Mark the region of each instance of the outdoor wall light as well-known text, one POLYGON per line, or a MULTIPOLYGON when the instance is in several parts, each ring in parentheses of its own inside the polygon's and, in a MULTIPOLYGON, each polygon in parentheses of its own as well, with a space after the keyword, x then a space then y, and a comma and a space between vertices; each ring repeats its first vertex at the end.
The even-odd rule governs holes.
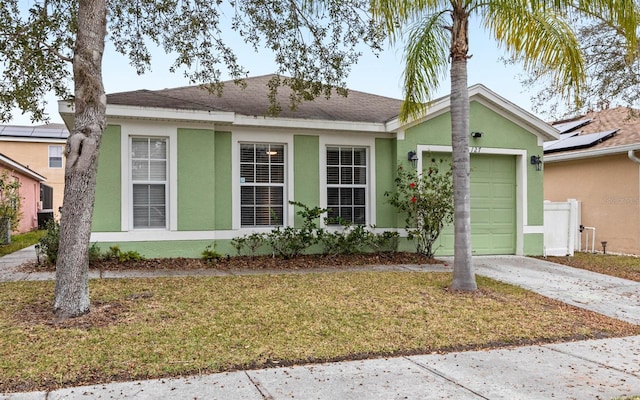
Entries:
POLYGON ((471 137, 474 138, 481 138, 483 134, 483 132, 475 131, 476 132, 471 132, 471 137))
POLYGON ((530 159, 530 161, 531 165, 535 165, 536 167, 536 171, 541 171, 542 165, 542 160, 540 156, 536 155, 532 155, 530 159))
POLYGON ((413 167, 415 168, 417 165, 418 157, 416 152, 414 151, 409 151, 407 155, 408 161, 410 161, 411 162, 413 167))

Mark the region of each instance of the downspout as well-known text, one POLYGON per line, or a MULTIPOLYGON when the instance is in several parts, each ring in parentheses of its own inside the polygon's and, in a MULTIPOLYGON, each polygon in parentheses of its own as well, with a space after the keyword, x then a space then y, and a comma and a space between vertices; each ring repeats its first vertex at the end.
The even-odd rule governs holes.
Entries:
POLYGON ((640 164, 640 158, 638 158, 635 154, 635 150, 629 150, 628 153, 628 158, 632 161, 636 162, 636 163, 640 164))

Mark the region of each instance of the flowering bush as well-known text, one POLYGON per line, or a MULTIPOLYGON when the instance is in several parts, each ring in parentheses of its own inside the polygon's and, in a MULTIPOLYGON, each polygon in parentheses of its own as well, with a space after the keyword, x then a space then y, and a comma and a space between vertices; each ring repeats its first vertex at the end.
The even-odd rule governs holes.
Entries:
POLYGON ((385 196, 389 197, 389 203, 405 215, 405 226, 410 240, 415 240, 417 247, 417 252, 431 258, 435 251, 433 247, 445 224, 453 222, 453 196, 452 173, 449 165, 443 165, 445 161, 432 158, 420 176, 416 170, 398 166, 395 192, 386 192, 385 196))

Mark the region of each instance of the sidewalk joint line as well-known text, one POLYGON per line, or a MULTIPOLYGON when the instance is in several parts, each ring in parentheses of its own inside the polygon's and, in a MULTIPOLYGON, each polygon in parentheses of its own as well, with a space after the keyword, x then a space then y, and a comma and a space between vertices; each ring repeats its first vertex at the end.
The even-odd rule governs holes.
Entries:
POLYGON ((423 364, 408 357, 402 357, 405 359, 423 369, 435 375, 440 377, 456 386, 468 391, 473 394, 481 398, 487 400, 491 399, 461 384, 452 378, 449 377, 443 373, 435 369, 429 367, 423 364))
POLYGON ((274 397, 262 386, 258 380, 254 380, 249 374, 248 371, 244 371, 244 373, 250 381, 258 391, 264 400, 274 400, 274 397))
MULTIPOLYGON (((610 369, 616 371, 617 371, 635 378, 640 378, 640 374, 635 374, 631 372, 597 361, 592 360, 574 353, 559 349, 550 347, 552 345, 543 345, 541 347, 575 358, 600 366, 606 369, 610 369)), ((561 342, 557 344, 562 344, 561 342)))

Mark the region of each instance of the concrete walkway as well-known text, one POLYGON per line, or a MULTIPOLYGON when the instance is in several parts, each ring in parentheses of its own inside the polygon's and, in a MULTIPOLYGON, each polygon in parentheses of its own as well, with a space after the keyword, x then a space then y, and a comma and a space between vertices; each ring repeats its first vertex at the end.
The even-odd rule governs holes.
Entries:
MULTIPOLYGON (((640 395, 640 336, 626 338, 595 340, 550 345, 518 347, 506 349, 380 359, 226 373, 180 378, 105 384, 46 392, 0 394, 0 399, 155 399, 162 398, 185 399, 480 399, 611 399, 622 396, 640 395)), ((501 257, 475 257, 474 264, 478 274, 521 286, 549 297, 640 325, 640 283, 528 258, 505 256, 501 257)), ((0 259, 0 280, 30 280, 53 279, 52 273, 20 273, 14 268, 35 253, 32 248, 0 259)), ((447 270, 442 266, 383 266, 375 270, 412 270, 416 271, 447 270)), ((102 277, 139 276, 158 276, 159 273, 122 272, 102 277)))

